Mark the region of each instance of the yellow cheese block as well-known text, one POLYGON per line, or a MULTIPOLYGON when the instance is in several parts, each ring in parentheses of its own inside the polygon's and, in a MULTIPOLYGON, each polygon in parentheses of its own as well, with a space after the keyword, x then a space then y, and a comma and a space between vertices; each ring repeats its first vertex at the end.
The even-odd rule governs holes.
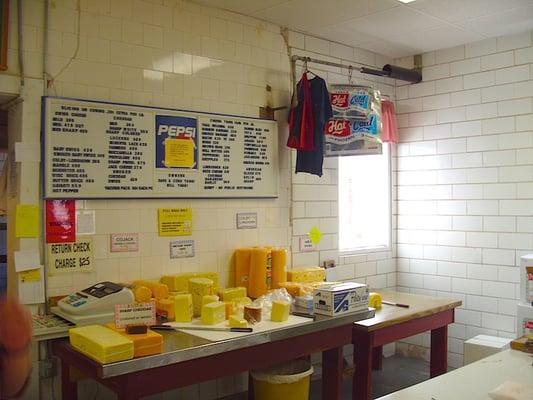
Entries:
POLYGON ((235 268, 235 273, 234 284, 237 286, 242 286, 248 289, 249 281, 250 266, 251 248, 242 248, 235 250, 234 254, 235 268))
POLYGON ((290 304, 289 302, 277 300, 273 300, 275 301, 272 301, 271 320, 275 322, 283 322, 287 320, 289 316, 290 304))
POLYGON ((178 294, 174 296, 175 316, 175 322, 191 322, 193 317, 193 308, 192 295, 189 293, 185 294, 178 294))
POLYGON ((120 334, 112 330, 100 325, 90 325, 82 327, 69 329, 69 334, 70 344, 80 352, 102 364, 112 363, 125 360, 132 359, 134 355, 134 345, 132 341, 120 334))
POLYGON ((308 282, 325 281, 325 269, 320 267, 307 267, 305 268, 297 268, 287 271, 287 280, 291 282, 308 282))
POLYGON ((239 316, 231 315, 229 318, 229 325, 230 327, 241 328, 247 328, 248 326, 248 322, 244 319, 237 317, 239 316))
POLYGON ((202 308, 202 302, 203 296, 213 294, 213 280, 206 278, 190 278, 189 281, 189 291, 192 295, 193 305, 193 310, 194 316, 200 316, 202 308))
POLYGON ((215 295, 204 295, 202 298, 202 306, 210 303, 219 301, 219 296, 215 295))
POLYGON ((231 301, 235 298, 247 297, 247 292, 245 287, 232 287, 234 288, 230 288, 222 289, 220 292, 220 296, 222 301, 231 301))
POLYGON ((161 277, 161 283, 166 284, 170 291, 174 291, 181 292, 181 291, 188 292, 188 283, 189 279, 194 278, 207 278, 212 280, 214 285, 218 285, 219 279, 217 272, 184 272, 186 273, 181 273, 169 275, 165 275, 161 277))
POLYGON ((382 308, 382 298, 380 294, 376 292, 370 292, 369 295, 368 302, 369 300, 369 307, 376 308, 374 309, 378 309, 382 308))
POLYGON ((144 286, 138 286, 134 288, 134 291, 135 301, 139 303, 149 302, 152 297, 152 292, 148 287, 144 286))
POLYGON ((157 354, 161 354, 163 347, 163 336, 158 333, 148 329, 145 334, 127 334, 124 329, 120 329, 116 328, 114 323, 109 323, 105 325, 110 329, 112 329, 133 342, 134 348, 134 357, 139 357, 157 354))
POLYGON ((173 321, 175 318, 175 308, 174 299, 172 298, 166 298, 164 299, 156 300, 156 313, 170 321, 173 321))
POLYGON ((201 314, 201 320, 202 324, 213 325, 221 322, 225 320, 225 303, 218 301, 216 302, 208 303, 202 307, 201 314))

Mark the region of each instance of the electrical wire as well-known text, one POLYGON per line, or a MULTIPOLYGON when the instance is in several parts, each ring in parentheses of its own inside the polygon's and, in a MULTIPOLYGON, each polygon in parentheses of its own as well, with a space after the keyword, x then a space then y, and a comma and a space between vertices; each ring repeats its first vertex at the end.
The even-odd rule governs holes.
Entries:
POLYGON ((49 78, 47 82, 47 87, 52 88, 53 86, 55 92, 54 82, 71 64, 78 54, 80 45, 80 29, 81 11, 80 0, 77 0, 76 7, 77 14, 76 31, 76 45, 75 50, 73 54, 66 64, 62 67, 60 71, 54 75, 48 74, 49 78))

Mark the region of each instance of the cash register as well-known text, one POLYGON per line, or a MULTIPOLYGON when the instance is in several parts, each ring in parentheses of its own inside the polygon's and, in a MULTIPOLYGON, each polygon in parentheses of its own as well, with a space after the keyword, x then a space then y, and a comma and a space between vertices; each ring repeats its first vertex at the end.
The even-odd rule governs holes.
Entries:
POLYGON ((113 321, 115 305, 120 304, 129 304, 134 302, 134 296, 132 291, 128 288, 118 284, 106 281, 98 283, 92 286, 69 295, 59 301, 57 307, 52 307, 51 312, 77 325, 100 324, 113 321))

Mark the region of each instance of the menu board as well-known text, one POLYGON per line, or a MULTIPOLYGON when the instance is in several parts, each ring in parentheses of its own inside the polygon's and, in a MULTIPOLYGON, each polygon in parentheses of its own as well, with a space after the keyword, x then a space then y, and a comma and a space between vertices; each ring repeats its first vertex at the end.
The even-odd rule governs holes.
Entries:
POLYGON ((275 121, 141 106, 51 97, 43 97, 44 179, 45 198, 193 198, 278 197, 278 175, 277 126, 275 121))

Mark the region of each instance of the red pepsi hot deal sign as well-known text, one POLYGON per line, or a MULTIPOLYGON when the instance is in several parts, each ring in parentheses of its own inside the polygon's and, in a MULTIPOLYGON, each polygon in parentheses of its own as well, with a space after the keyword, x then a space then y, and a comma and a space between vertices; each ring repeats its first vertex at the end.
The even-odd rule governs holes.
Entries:
POLYGON ((156 168, 173 168, 198 169, 198 149, 197 118, 157 115, 155 116, 156 127, 156 168))

